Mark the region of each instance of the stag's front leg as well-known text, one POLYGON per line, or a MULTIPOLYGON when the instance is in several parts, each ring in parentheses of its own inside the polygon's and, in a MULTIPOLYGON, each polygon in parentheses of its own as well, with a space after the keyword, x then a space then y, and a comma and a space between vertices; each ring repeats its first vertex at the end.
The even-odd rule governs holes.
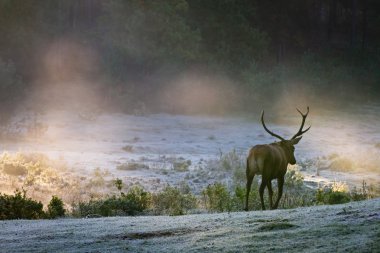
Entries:
POLYGON ((266 187, 266 180, 262 179, 262 181, 259 189, 259 193, 262 207, 262 210, 265 210, 264 200, 263 196, 265 187, 266 187))
POLYGON ((267 185, 268 190, 269 194, 269 199, 270 209, 273 209, 273 200, 272 202, 273 192, 272 187, 271 180, 268 180, 267 185))
POLYGON ((281 197, 282 197, 283 189, 284 182, 284 178, 278 178, 278 194, 277 199, 273 208, 273 209, 277 209, 278 207, 279 202, 281 197))

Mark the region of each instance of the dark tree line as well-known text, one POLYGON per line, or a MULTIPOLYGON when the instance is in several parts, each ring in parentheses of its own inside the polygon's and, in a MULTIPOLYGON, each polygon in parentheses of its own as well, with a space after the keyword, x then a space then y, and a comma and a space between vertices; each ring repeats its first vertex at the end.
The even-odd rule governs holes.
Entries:
MULTIPOLYGON (((77 71, 108 82, 96 88, 112 97, 116 94, 128 94, 131 101, 138 98, 149 104, 144 96, 155 93, 170 77, 189 69, 209 73, 222 73, 235 81, 236 85, 248 95, 243 101, 249 100, 254 96, 273 94, 269 87, 277 90, 286 83, 296 80, 309 83, 308 93, 315 96, 325 93, 333 82, 339 91, 346 90, 344 86, 349 86, 351 91, 362 85, 363 94, 368 100, 370 95, 378 94, 379 89, 376 85, 380 79, 377 69, 379 65, 380 25, 380 2, 375 0, 312 0, 308 1, 294 0, 285 1, 243 0, 130 0, 126 1, 118 0, 107 1, 95 0, 0 0, 0 98, 2 107, 12 106, 37 84, 43 71, 42 54, 55 42, 55 50, 56 66, 58 73, 67 60, 77 71), (96 53, 97 67, 91 70, 75 65, 76 60, 68 57, 62 45, 69 40, 81 45, 77 50, 82 54, 81 48, 89 48, 96 53), (351 84, 344 77, 346 72, 350 74, 351 84), (320 75, 326 79, 320 80, 320 75)), ((63 74, 53 81, 68 77, 63 74)))

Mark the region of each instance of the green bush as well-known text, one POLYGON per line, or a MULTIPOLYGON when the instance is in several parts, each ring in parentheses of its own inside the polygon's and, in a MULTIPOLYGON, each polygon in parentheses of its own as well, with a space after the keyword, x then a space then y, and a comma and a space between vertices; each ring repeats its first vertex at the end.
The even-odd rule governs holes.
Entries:
MULTIPOLYGON (((258 186, 258 182, 257 179, 252 181, 251 190, 249 196, 249 210, 261 210, 261 204, 259 196, 258 186)), ((241 211, 243 210, 245 206, 246 190, 246 186, 239 185, 235 187, 235 195, 233 199, 234 206, 235 206, 237 211, 241 211)))
POLYGON ((221 212, 228 211, 228 212, 232 211, 233 207, 232 202, 232 198, 227 188, 224 184, 217 182, 212 185, 208 185, 202 192, 203 200, 205 208, 210 211, 221 212))
POLYGON ((44 218, 45 214, 43 210, 43 204, 26 197, 26 192, 24 189, 22 192, 17 189, 13 195, 0 194, 0 220, 9 219, 37 219, 44 218))
POLYGON ((317 192, 317 199, 318 203, 325 204, 339 204, 346 203, 350 201, 350 197, 348 193, 342 192, 336 192, 329 190, 318 189, 317 192))
POLYGON ((173 162, 173 169, 178 172, 184 172, 189 170, 189 166, 191 165, 191 160, 181 161, 180 159, 179 161, 173 162))
POLYGON ((126 202, 126 206, 124 204, 122 209, 126 214, 130 215, 134 215, 142 212, 148 208, 150 203, 151 198, 151 194, 147 192, 142 188, 138 186, 135 186, 130 189, 126 195, 122 194, 122 199, 126 202))
POLYGON ((302 174, 299 170, 297 166, 293 166, 289 167, 286 174, 285 175, 285 187, 294 188, 301 188, 303 185, 304 178, 302 174))
POLYGON ((376 195, 374 192, 373 186, 368 186, 366 182, 363 180, 361 188, 354 187, 351 191, 350 194, 352 200, 354 201, 358 201, 370 199, 375 197, 376 195))
POLYGON ((122 179, 118 178, 116 178, 114 182, 115 185, 118 190, 121 191, 123 187, 123 184, 122 179))
POLYGON ((345 203, 350 202, 351 199, 349 193, 343 192, 331 192, 327 194, 327 203, 330 204, 341 204, 345 203))
POLYGON ((341 204, 349 202, 351 200, 350 195, 348 192, 340 191, 335 191, 330 187, 323 188, 325 189, 320 188, 317 190, 316 197, 317 203, 322 204, 341 204))
POLYGON ((149 207, 151 195, 140 187, 136 186, 131 188, 127 193, 123 193, 119 196, 114 195, 109 197, 105 199, 92 199, 87 202, 81 202, 73 204, 73 210, 72 214, 76 217, 83 217, 95 215, 100 216, 135 215, 143 212, 149 207))
POLYGON ((112 213, 111 212, 111 208, 107 208, 107 209, 104 213, 103 205, 105 201, 103 200, 96 200, 92 199, 87 202, 83 202, 73 203, 72 216, 77 217, 84 217, 96 215, 99 216, 112 216, 108 214, 112 213), (106 211, 109 210, 109 212, 106 211))
POLYGON ((185 187, 177 188, 178 187, 167 186, 163 191, 153 195, 152 200, 153 209, 155 214, 178 215, 182 215, 187 213, 188 211, 197 207, 197 199, 193 194, 188 191, 181 191, 181 189, 187 189, 185 187))
POLYGON ((63 217, 64 216, 66 211, 64 208, 64 204, 62 200, 56 196, 53 196, 51 200, 48 205, 48 216, 51 218, 63 217))
POLYGON ((322 188, 319 188, 316 193, 316 200, 318 204, 339 204, 346 203, 350 201, 358 201, 370 199, 375 197, 379 195, 378 194, 373 186, 368 186, 366 182, 363 180, 361 187, 353 187, 350 191, 346 184, 339 182, 333 182, 333 184, 322 188))

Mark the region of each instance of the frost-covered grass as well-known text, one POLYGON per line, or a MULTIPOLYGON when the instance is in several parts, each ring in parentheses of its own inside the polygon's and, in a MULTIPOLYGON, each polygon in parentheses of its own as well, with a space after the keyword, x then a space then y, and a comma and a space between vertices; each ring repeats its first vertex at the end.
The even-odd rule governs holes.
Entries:
MULTIPOLYGON (((46 128, 37 135, 26 135, 21 138, 2 139, 0 149, 8 152, 0 160, 0 191, 11 194, 17 188, 25 187, 32 198, 46 202, 55 194, 68 203, 119 193, 114 184, 116 177, 124 182, 123 191, 135 185, 142 185, 149 192, 159 192, 169 184, 174 186, 186 181, 193 193, 199 194, 207 185, 221 182, 231 190, 236 183, 244 184, 244 160, 248 149, 253 145, 274 142, 273 138, 264 132, 259 121, 259 115, 228 117, 183 116, 162 114, 145 116, 134 116, 119 114, 104 114, 90 120, 65 111, 55 111, 39 116, 39 120, 46 128)), ((162 216, 101 218, 97 219, 64 219, 53 221, 0 221, 0 251, 39 252, 76 251, 80 252, 113 251, 148 252, 242 252, 253 251, 300 252, 333 252, 337 251, 366 252, 379 252, 379 198, 362 202, 351 202, 344 205, 311 207, 263 212, 208 214, 173 217, 162 216)), ((379 186, 380 160, 379 105, 349 109, 345 111, 320 111, 312 108, 308 120, 313 126, 296 147, 297 168, 301 171, 307 185, 312 188, 335 182, 344 182, 348 187, 361 186, 364 179, 369 185, 379 186)), ((278 113, 268 112, 267 124, 274 131, 286 137, 290 136, 299 128, 300 118, 295 110, 286 110, 278 113)), ((289 186, 285 186, 284 202, 289 206, 303 201, 302 196, 298 200, 290 197, 300 192, 291 192, 289 186)))
POLYGON ((17 220, 0 222, 0 249, 5 252, 159 252, 378 252, 380 248, 380 198, 366 201, 354 202, 342 205, 309 207, 287 210, 263 211, 175 216, 119 217, 87 219, 66 219, 33 221, 17 220))
MULTIPOLYGON (((276 140, 267 134, 261 126, 258 115, 249 115, 234 117, 183 116, 162 114, 143 116, 135 116, 120 114, 101 114, 90 121, 66 111, 54 111, 39 115, 38 121, 49 127, 37 137, 25 135, 21 138, 4 139, 0 144, 1 151, 6 151, 9 156, 28 156, 32 153, 43 161, 48 161, 48 167, 42 163, 42 174, 38 175, 33 174, 32 167, 6 166, 0 169, 0 192, 13 193, 16 188, 26 187, 30 196, 45 203, 54 195, 59 195, 68 203, 80 199, 86 199, 88 195, 96 197, 116 192, 111 182, 117 178, 123 179, 126 189, 136 184, 141 185, 148 191, 160 191, 168 184, 175 186, 185 180, 195 194, 199 194, 208 185, 219 181, 232 188, 235 183, 234 178, 239 178, 244 185, 245 175, 245 159, 248 149, 254 145, 272 142, 276 140), (61 183, 56 184, 51 182, 59 179, 61 183)), ((379 126, 380 120, 378 116, 379 106, 363 106, 344 111, 331 111, 312 108, 306 124, 312 124, 311 129, 296 147, 297 168, 301 171, 307 185, 316 188, 335 181, 345 182, 349 187, 360 186, 364 180, 370 185, 380 185, 380 150, 377 146, 380 141, 379 126)), ((281 111, 266 111, 268 128, 288 138, 298 129, 300 122, 300 115, 294 109, 281 111)))

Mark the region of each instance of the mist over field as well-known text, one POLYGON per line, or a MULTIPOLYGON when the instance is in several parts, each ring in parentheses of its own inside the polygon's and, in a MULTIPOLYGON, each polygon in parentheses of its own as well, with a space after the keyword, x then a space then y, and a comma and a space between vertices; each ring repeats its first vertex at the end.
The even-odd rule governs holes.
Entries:
MULTIPOLYGON (((68 224, 77 224, 78 228, 68 240, 73 246, 66 249, 71 252, 120 250, 150 252, 163 239, 159 252, 171 252, 182 249, 189 252, 238 251, 306 250, 301 242, 292 250, 289 245, 301 234, 305 241, 321 238, 306 251, 323 252, 335 251, 370 252, 378 250, 378 239, 380 180, 380 38, 379 2, 374 0, 356 1, 333 0, 272 2, 239 0, 227 1, 196 0, 156 1, 134 0, 49 0, 0 0, 0 230, 5 240, 0 242, 0 248, 12 252, 17 245, 23 250, 48 251, 68 243, 58 238, 69 231, 68 224), (268 129, 289 140, 301 126, 302 118, 297 109, 304 113, 311 108, 303 128, 312 127, 295 147, 296 165, 289 165, 279 211, 260 211, 259 187, 263 177, 255 176, 250 196, 249 213, 243 214, 246 182, 246 160, 250 147, 279 141, 264 129, 260 119, 263 109, 268 129), (98 240, 100 246, 78 244, 78 230, 89 231, 88 241, 98 240), (121 225, 100 234, 102 221, 112 227, 120 219, 103 216, 143 216, 123 219, 121 225), (44 244, 50 229, 63 226, 61 230, 51 236, 52 244, 44 244), (333 238, 346 240, 346 235, 353 241, 337 249, 333 238), (278 241, 284 236, 288 239, 286 244, 268 247, 272 238, 278 241), (51 219, 61 217, 57 221, 1 221, 11 219, 51 219), (233 248, 223 242, 233 240, 241 243, 233 248), (305 223, 311 217, 316 229, 305 223), (325 221, 320 212, 332 218, 325 221), (263 239, 250 241, 253 235, 263 239), (33 234, 37 234, 37 242, 33 242, 33 234), (181 246, 178 238, 187 242, 181 246), (116 247, 106 242, 116 241, 116 247)), ((273 188, 277 197, 277 180, 273 180, 273 188)), ((264 202, 269 205, 267 190, 264 202)))

